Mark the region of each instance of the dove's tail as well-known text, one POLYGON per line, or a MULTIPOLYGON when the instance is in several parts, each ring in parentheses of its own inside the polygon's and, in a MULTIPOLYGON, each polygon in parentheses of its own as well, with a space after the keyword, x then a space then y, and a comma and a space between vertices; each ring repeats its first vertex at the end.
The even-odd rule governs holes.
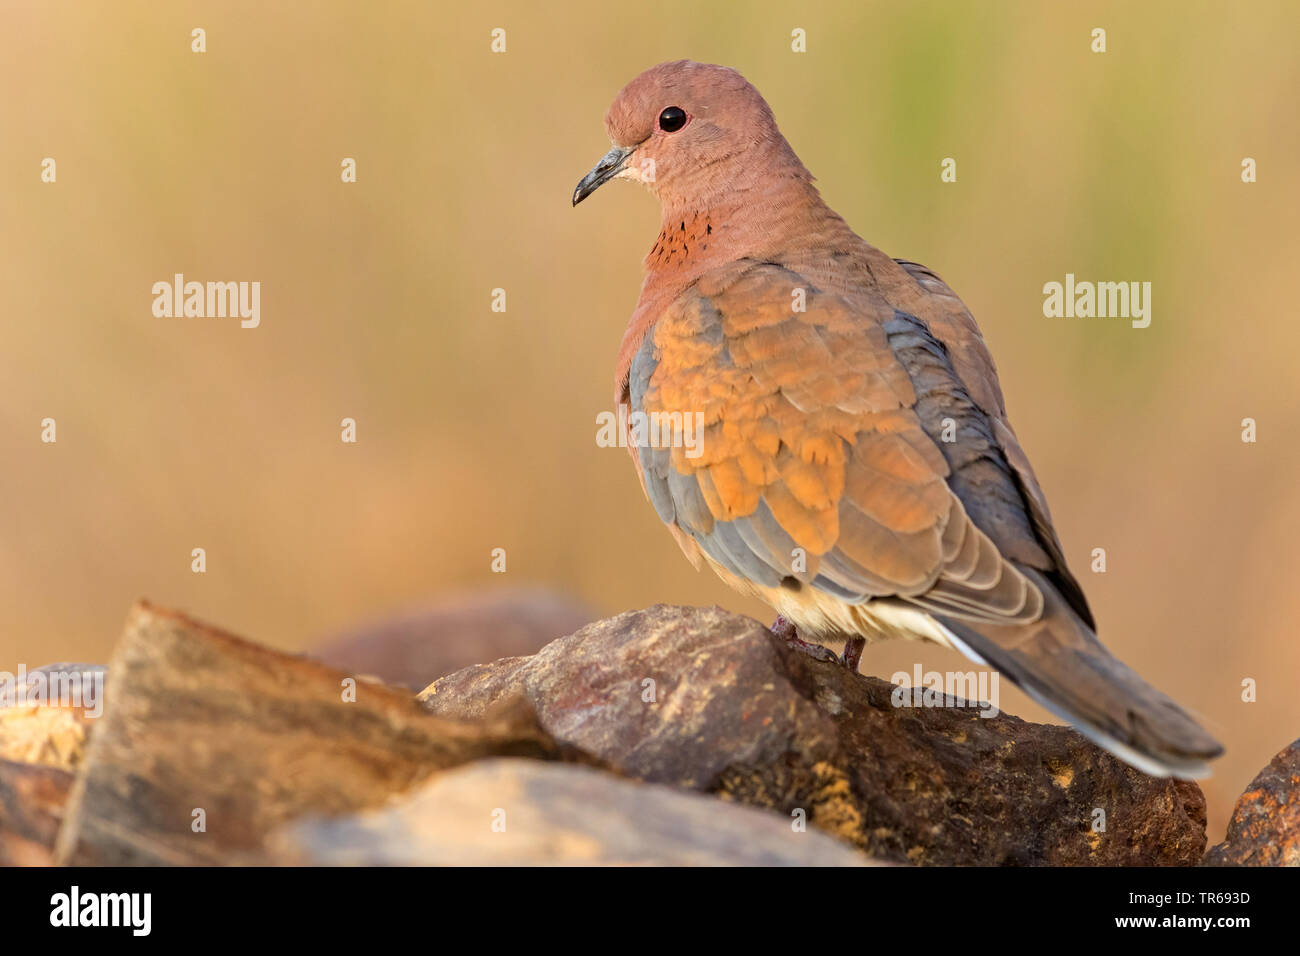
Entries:
POLYGON ((1073 724, 1092 741, 1151 776, 1193 779, 1209 776, 1208 761, 1222 754, 1224 748, 1173 700, 1150 685, 1109 652, 1048 581, 1032 569, 1019 567, 1045 594, 1044 614, 1031 625, 995 626, 935 615, 948 631, 954 646, 975 660, 996 668, 1043 706, 1073 724))

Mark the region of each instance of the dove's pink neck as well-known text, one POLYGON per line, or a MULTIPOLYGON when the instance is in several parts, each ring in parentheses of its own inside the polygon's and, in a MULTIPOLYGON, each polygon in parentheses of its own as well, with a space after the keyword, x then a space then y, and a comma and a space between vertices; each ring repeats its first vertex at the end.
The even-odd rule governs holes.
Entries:
POLYGON ((868 248, 822 200, 804 167, 791 154, 794 164, 780 174, 770 168, 764 177, 733 184, 706 202, 682 199, 665 189, 661 194, 662 215, 661 232, 644 261, 645 276, 638 304, 625 331, 617 361, 616 393, 622 401, 632 362, 646 335, 671 303, 704 275, 741 259, 776 262, 800 269, 808 252, 868 248))

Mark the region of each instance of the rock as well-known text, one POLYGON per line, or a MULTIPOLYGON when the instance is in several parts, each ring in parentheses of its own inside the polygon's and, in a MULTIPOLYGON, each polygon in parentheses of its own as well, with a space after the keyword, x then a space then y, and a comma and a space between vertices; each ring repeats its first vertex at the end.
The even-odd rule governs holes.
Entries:
POLYGON ((97 665, 63 663, 49 665, 15 675, 5 674, 0 682, 0 759, 39 764, 68 770, 76 767, 82 759, 89 727, 102 711, 106 669, 97 665))
POLYGON ((671 788, 627 781, 590 768, 517 759, 489 759, 441 774, 390 807, 349 817, 296 822, 271 840, 273 859, 296 865, 420 866, 425 865, 651 865, 854 866, 870 862, 846 845, 812 830, 795 831, 789 818, 671 788))
POLYGON ((1205 864, 1212 866, 1300 866, 1300 739, 1278 753, 1252 782, 1236 803, 1227 829, 1225 841, 1206 853, 1205 864))
POLYGON ((406 613, 332 639, 312 654, 326 664, 349 673, 374 675, 388 683, 418 690, 433 680, 464 667, 505 657, 534 653, 552 639, 572 632, 595 617, 588 609, 569 598, 547 590, 493 591, 451 599, 406 613))
POLYGON ((73 779, 71 772, 48 766, 0 759, 0 866, 49 865, 53 863, 53 849, 73 779))
POLYGON ((531 707, 517 700, 472 725, 429 716, 407 693, 352 678, 315 662, 266 649, 170 612, 141 603, 134 608, 110 665, 114 687, 78 775, 56 849, 59 862, 108 865, 221 863, 260 850, 266 834, 299 815, 346 813, 382 803, 437 771, 485 756, 504 755, 559 759, 577 758, 538 729, 531 707))
POLYGON ((419 696, 426 707, 439 716, 465 720, 480 717, 498 700, 521 692, 534 703, 544 730, 644 781, 679 786, 788 815, 803 808, 813 824, 880 859, 922 864, 1191 865, 1199 861, 1205 847, 1205 803, 1196 785, 1149 778, 1116 760, 1067 727, 1032 724, 1007 715, 982 719, 973 708, 891 706, 892 685, 794 651, 758 622, 720 610, 659 606, 596 622, 528 657, 475 666, 436 681, 419 696), (1104 832, 1092 829, 1098 810, 1104 813, 1104 832))

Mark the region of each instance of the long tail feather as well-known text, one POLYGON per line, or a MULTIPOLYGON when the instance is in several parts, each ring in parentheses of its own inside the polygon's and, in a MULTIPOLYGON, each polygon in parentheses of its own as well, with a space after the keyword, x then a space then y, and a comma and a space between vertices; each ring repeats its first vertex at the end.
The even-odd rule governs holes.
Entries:
POLYGON ((1034 624, 1002 627, 981 625, 947 617, 935 616, 948 632, 954 646, 975 660, 996 668, 1044 707, 1068 721, 1097 744, 1151 776, 1197 779, 1209 775, 1208 761, 1222 754, 1223 748, 1185 710, 1112 655, 1044 577, 1031 569, 1020 568, 1042 591, 1046 599, 1042 616, 1034 624))

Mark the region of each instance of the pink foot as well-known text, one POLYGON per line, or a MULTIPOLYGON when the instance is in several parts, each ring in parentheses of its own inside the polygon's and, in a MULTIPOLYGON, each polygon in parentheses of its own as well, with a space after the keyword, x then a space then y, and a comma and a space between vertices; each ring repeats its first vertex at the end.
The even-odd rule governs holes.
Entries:
POLYGON ((818 644, 807 642, 800 638, 796 626, 782 617, 778 617, 770 629, 772 633, 783 639, 791 647, 817 660, 827 662, 838 662, 839 660, 833 651, 818 644))
POLYGON ((846 636, 846 641, 843 653, 842 662, 847 669, 854 673, 858 672, 860 660, 866 641, 864 637, 856 635, 846 636))

